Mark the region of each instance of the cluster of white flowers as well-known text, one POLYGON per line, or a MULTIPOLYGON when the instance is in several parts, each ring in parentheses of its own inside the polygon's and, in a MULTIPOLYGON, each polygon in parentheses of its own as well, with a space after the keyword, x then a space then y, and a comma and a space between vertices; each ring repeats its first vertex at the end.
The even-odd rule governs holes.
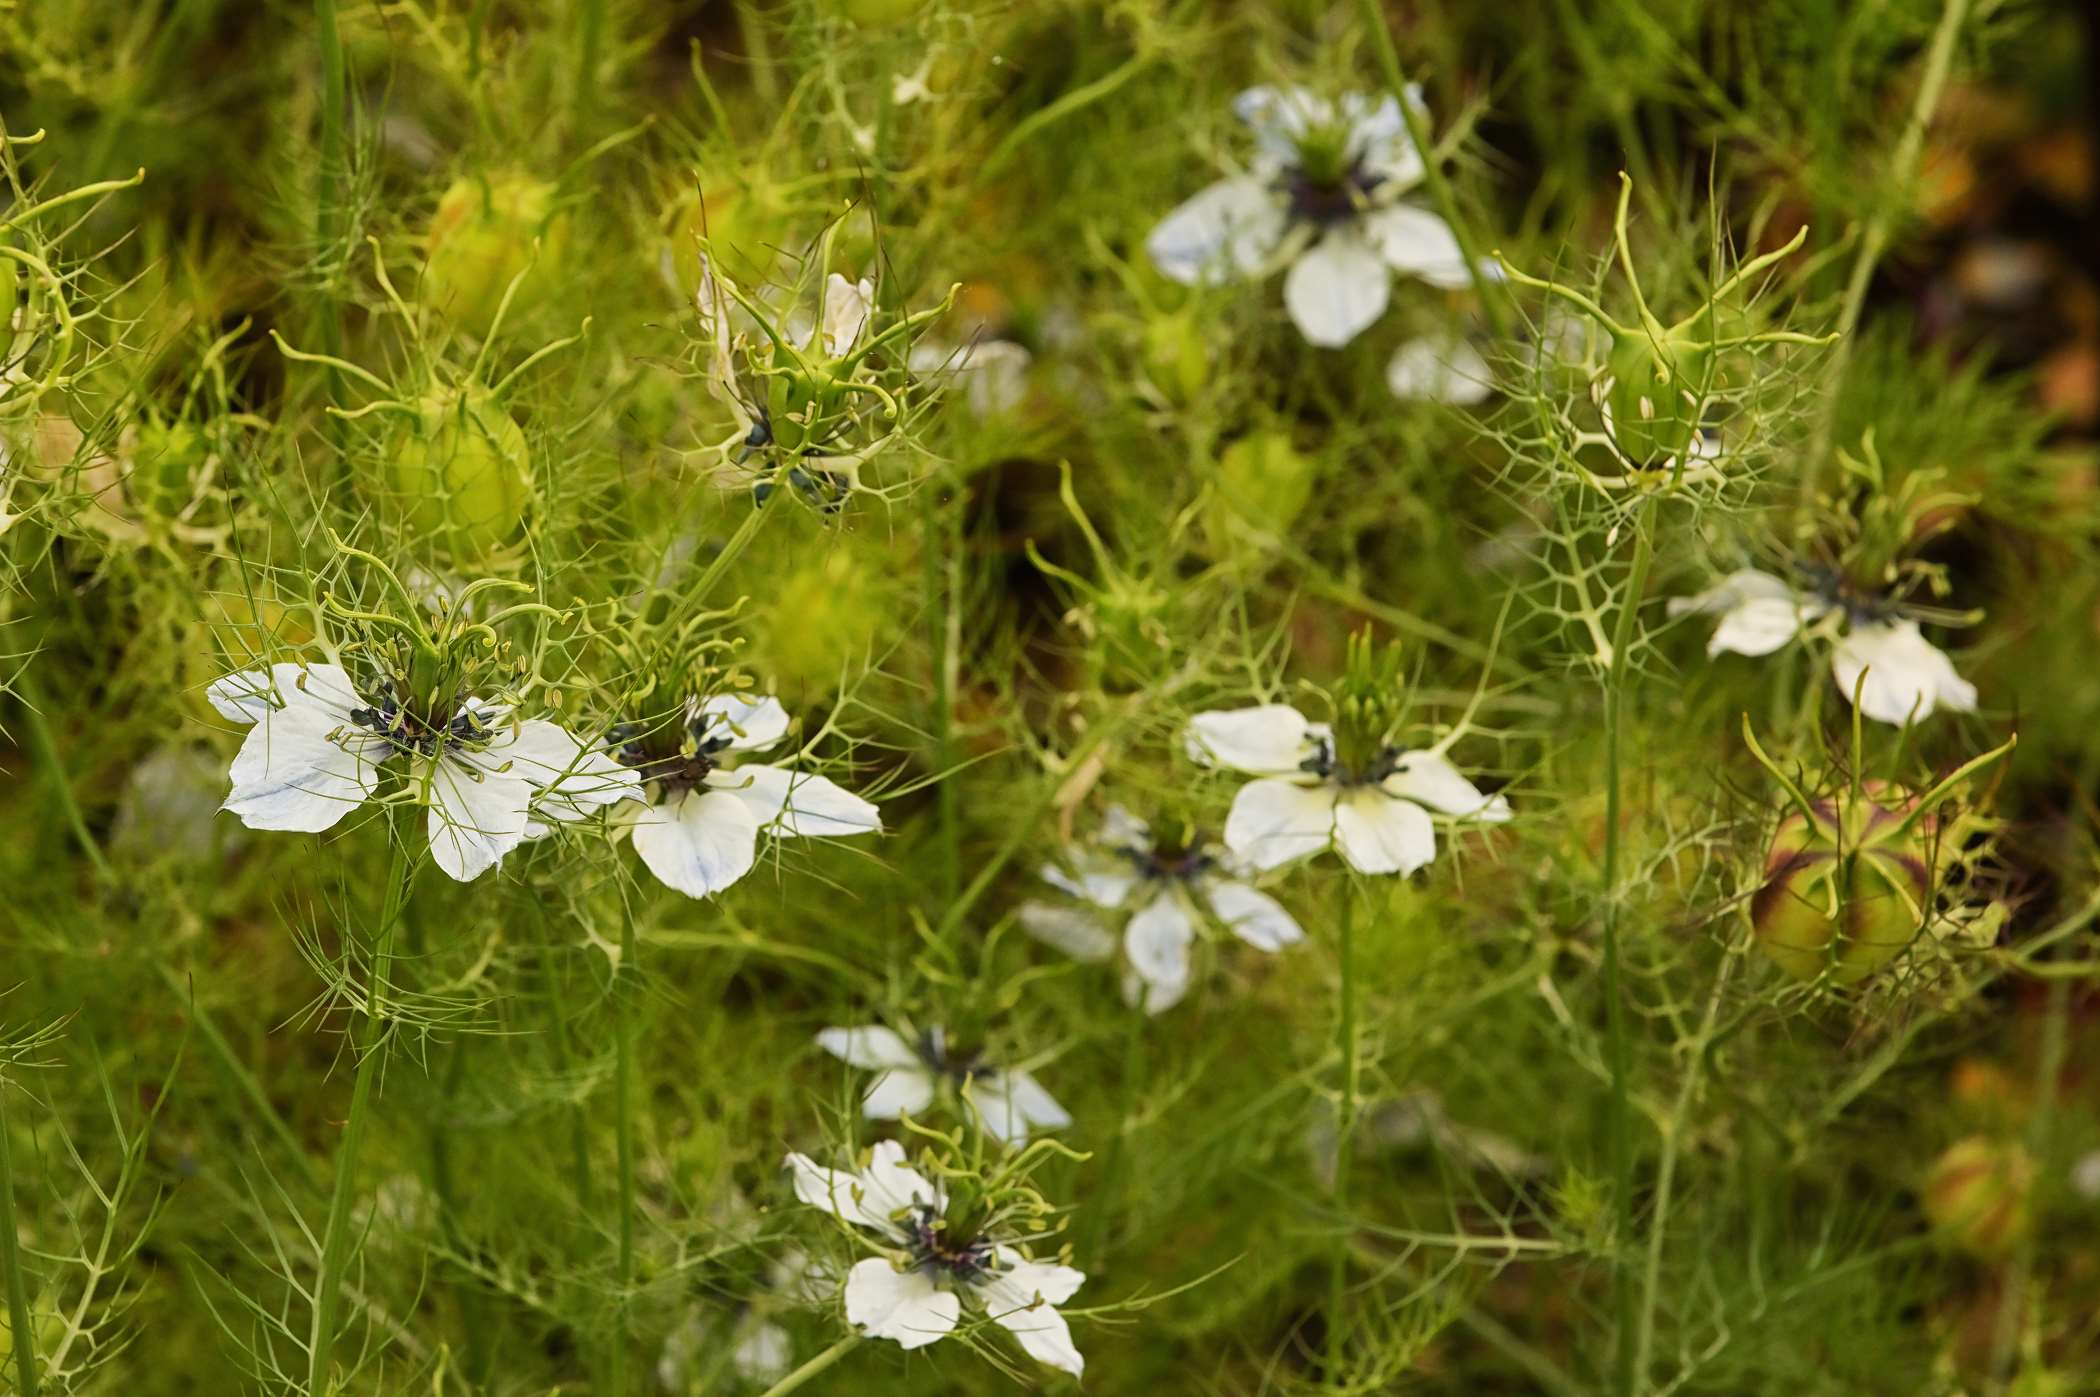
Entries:
POLYGON ((1087 1278, 1071 1266, 1032 1260, 1019 1240, 990 1231, 961 1236, 948 1219, 948 1191, 908 1166, 902 1145, 887 1140, 874 1145, 866 1168, 831 1170, 796 1152, 785 1157, 797 1198, 848 1225, 882 1253, 857 1262, 847 1273, 843 1292, 847 1321, 870 1337, 888 1339, 909 1350, 929 1345, 956 1331, 966 1304, 974 1315, 1003 1327, 1037 1360, 1076 1376, 1083 1373, 1084 1361, 1057 1306, 1070 1299, 1087 1278))
MULTIPOLYGON (((1425 156, 1414 144, 1398 99, 1349 93, 1337 101, 1299 86, 1262 86, 1240 93, 1233 110, 1254 134, 1256 154, 1248 171, 1217 180, 1176 208, 1154 228, 1146 244, 1152 260, 1167 276, 1188 286, 1261 278, 1287 266, 1283 298, 1290 317, 1308 342, 1323 349, 1344 347, 1381 317, 1388 306, 1394 273, 1448 289, 1470 288, 1475 278, 1452 228, 1435 213, 1403 200, 1427 175, 1425 156)), ((1402 346, 1388 373, 1396 394, 1470 403, 1486 396, 1486 362, 1462 339, 1446 338, 1402 346)), ((1418 113, 1424 112, 1418 89, 1409 87, 1408 100, 1418 113)))
POLYGON ((1830 656, 1832 676, 1848 701, 1857 694, 1860 711, 1872 719, 1897 726, 1923 720, 1942 707, 1955 712, 1975 711, 1977 689, 1958 675, 1947 655, 1924 638, 1917 623, 1884 609, 1856 604, 1826 592, 1803 592, 1771 574, 1743 568, 1695 596, 1670 601, 1670 615, 1706 614, 1720 617, 1707 648, 1710 657, 1729 652, 1755 657, 1772 654, 1827 618, 1843 627, 1830 656))
POLYGON ((710 896, 739 881, 754 865, 759 837, 844 836, 881 831, 877 808, 823 777, 728 756, 773 747, 785 737, 791 721, 777 700, 722 695, 690 703, 683 712, 683 751, 655 761, 630 744, 611 751, 545 719, 521 719, 504 707, 469 698, 444 726, 418 725, 388 688, 368 702, 340 664, 283 664, 228 675, 209 686, 209 701, 227 719, 252 726, 230 769, 232 788, 223 806, 251 829, 319 833, 379 794, 382 768, 398 759, 407 765, 406 798, 425 808, 432 862, 457 881, 479 878, 521 844, 610 806, 614 831, 627 834, 646 867, 665 885, 695 898, 710 896))

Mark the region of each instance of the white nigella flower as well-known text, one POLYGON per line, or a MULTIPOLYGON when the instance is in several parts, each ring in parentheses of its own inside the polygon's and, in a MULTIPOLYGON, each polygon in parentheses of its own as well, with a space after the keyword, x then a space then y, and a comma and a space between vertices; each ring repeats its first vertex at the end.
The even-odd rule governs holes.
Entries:
POLYGON ((769 749, 785 738, 791 721, 777 699, 723 694, 686 703, 681 722, 665 734, 646 734, 624 744, 615 754, 644 784, 633 796, 643 804, 618 811, 644 864, 663 884, 694 898, 708 897, 736 883, 754 866, 759 835, 837 837, 879 832, 883 827, 876 807, 824 778, 779 767, 735 760, 735 755, 769 749))
POLYGON ((1077 1377, 1085 1365, 1056 1306, 1072 1298, 1086 1277, 1070 1266, 1035 1261, 993 1229, 970 1237, 951 1230, 945 1190, 906 1165, 903 1146, 887 1140, 873 1146, 869 1166, 860 1170, 828 1170, 798 1152, 785 1157, 798 1199, 869 1235, 885 1254, 860 1261, 849 1270, 843 1290, 847 1320, 871 1338, 889 1339, 907 1350, 927 1346, 955 1331, 965 1305, 1013 1334, 1025 1351, 1042 1362, 1077 1377))
POLYGON ((1898 726, 1928 717, 1941 707, 1961 713, 1975 710, 1976 687, 1959 677, 1947 655, 1922 637, 1918 624, 1884 602, 1863 601, 1846 594, 1833 576, 1816 592, 1804 592, 1777 577, 1755 569, 1741 569, 1695 596, 1670 600, 1669 615, 1710 614, 1720 618, 1707 647, 1710 657, 1727 651, 1754 657, 1773 653, 1825 618, 1840 617, 1844 630, 1831 653, 1832 676, 1849 701, 1857 690, 1860 709, 1868 718, 1898 726))
POLYGON ((1395 396, 1403 399, 1439 402, 1457 406, 1471 406, 1488 399, 1494 388, 1492 371, 1484 356, 1469 340, 1459 335, 1414 339, 1402 345, 1388 363, 1387 384, 1395 396))
POLYGON ((1084 908, 1028 902, 1018 910, 1022 926, 1040 940, 1087 962, 1106 961, 1118 947, 1108 925, 1126 916, 1121 943, 1127 963, 1122 985, 1126 1002, 1157 1015, 1182 1000, 1191 982, 1191 947, 1203 922, 1214 920, 1250 946, 1269 953, 1304 939, 1301 927, 1277 901, 1233 875, 1238 865, 1227 850, 1203 841, 1184 851, 1158 848, 1148 827, 1118 805, 1107 810, 1093 848, 1072 851, 1068 869, 1052 863, 1040 871, 1045 881, 1081 900, 1084 908))
POLYGON ((409 793, 428 808, 427 832, 434 863, 457 881, 476 879, 525 839, 535 819, 571 820, 637 793, 635 775, 548 720, 517 720, 507 709, 469 697, 446 723, 434 725, 405 710, 389 687, 368 703, 339 664, 281 664, 222 677, 209 687, 208 699, 223 717, 252 727, 231 767, 232 790, 222 805, 251 829, 318 833, 329 829, 377 792, 381 767, 398 757, 408 761, 409 793))
POLYGON ((1338 760, 1331 727, 1309 721, 1290 705, 1272 704, 1237 710, 1199 713, 1190 720, 1185 742, 1191 759, 1256 775, 1236 795, 1224 830, 1226 847, 1252 867, 1265 870, 1334 847, 1357 872, 1407 875, 1431 862, 1436 848, 1434 812, 1488 824, 1509 821, 1512 812, 1504 796, 1487 797, 1437 750, 1383 749, 1357 770, 1338 760))
POLYGON ((977 1115, 986 1131, 1010 1147, 1020 1147, 1037 1130, 1060 1130, 1072 1125, 1070 1114, 1026 1071, 987 1068, 976 1057, 951 1054, 942 1028, 929 1028, 914 1045, 892 1030, 879 1025, 826 1028, 815 1039, 825 1051, 859 1069, 879 1073, 863 1099, 863 1114, 869 1119, 894 1120, 906 1114, 920 1115, 934 1102, 942 1081, 953 1083, 977 1115))
MULTIPOLYGON (((1424 178, 1425 165, 1409 134, 1397 99, 1348 94, 1336 102, 1299 87, 1262 87, 1242 92, 1233 110, 1255 133, 1257 152, 1251 171, 1215 182, 1176 208, 1149 235, 1146 248, 1163 273, 1186 286, 1263 276, 1288 263, 1284 302, 1306 341, 1321 347, 1344 346, 1381 316, 1389 299, 1392 273, 1414 276, 1442 288, 1464 288, 1472 283, 1456 237, 1441 217, 1399 199, 1424 178)), ((1421 111, 1418 89, 1409 88, 1409 101, 1421 111)))

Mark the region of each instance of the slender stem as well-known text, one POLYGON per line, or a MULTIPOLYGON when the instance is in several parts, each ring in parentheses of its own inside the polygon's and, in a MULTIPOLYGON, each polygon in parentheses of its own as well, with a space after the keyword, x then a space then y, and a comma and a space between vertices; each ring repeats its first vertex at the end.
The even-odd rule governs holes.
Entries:
POLYGON ((19 1235, 15 1212, 10 1130, 6 1108, 8 1086, 4 1078, 0 1078, 0 1273, 4 1273, 13 1348, 21 1397, 37 1397, 39 1386, 36 1355, 36 1334, 32 1325, 29 1293, 21 1262, 19 1235))
POLYGON ((829 1368, 861 1341, 862 1335, 851 1334, 797 1368, 765 1391, 759 1397, 785 1397, 829 1368))
POLYGON ((302 1143, 272 1103, 253 1074, 238 1057, 210 1015, 196 1000, 194 993, 165 961, 157 961, 156 967, 164 983, 185 1006, 191 1023, 237 1087, 285 1150, 287 1157, 304 1183, 317 1188, 321 1181, 302 1143))
MULTIPOLYGON (((315 0, 314 8, 322 71, 320 98, 321 133, 317 180, 316 234, 322 266, 330 266, 341 237, 338 182, 345 169, 346 69, 338 22, 336 0, 315 0)), ((341 353, 341 327, 332 309, 321 317, 324 346, 329 354, 341 353)), ((330 398, 336 396, 333 372, 329 378, 330 398)))
MULTIPOLYGON (((2054 1127, 2067 1044, 2071 986, 2061 979, 2050 983, 2041 1033, 2033 1095, 2035 1103, 2024 1141, 2032 1161, 2047 1161, 2054 1127)), ((1995 1382, 2003 1383, 2011 1376, 2032 1282, 2036 1251, 2036 1236, 2030 1228, 2018 1241, 2016 1252, 2007 1270, 1994 1323, 1989 1375, 1995 1382)))
POLYGON ((1344 1322, 1348 1261, 1352 1229, 1348 1215, 1351 1154, 1359 1091, 1359 1064, 1357 1052, 1353 880, 1344 872, 1339 883, 1341 892, 1337 923, 1337 948, 1339 971, 1339 1004, 1337 1044, 1342 1066, 1342 1083, 1336 1119, 1334 1177, 1330 1196, 1337 1219, 1338 1235, 1330 1266, 1330 1290, 1327 1320, 1327 1374, 1330 1379, 1340 1377, 1347 1327, 1344 1322))
POLYGON ((46 770, 61 812, 77 842, 98 875, 106 881, 113 879, 111 867, 89 829, 71 787, 70 781, 52 733, 41 711, 40 700, 32 675, 26 669, 13 683, 24 711, 24 722, 33 759, 46 770))
MULTIPOLYGON (((922 489, 923 571, 935 691, 933 713, 935 772, 944 778, 953 763, 953 716, 955 668, 951 630, 953 607, 954 528, 943 519, 938 483, 930 483, 922 489)), ((935 787, 942 874, 941 890, 943 905, 952 903, 960 891, 961 875, 959 815, 955 782, 942 778, 935 787)))
MULTIPOLYGON (((1654 550, 1657 495, 1645 499, 1635 524, 1634 555, 1613 638, 1605 698, 1606 746, 1606 799, 1603 862, 1603 970, 1611 1092, 1610 1151, 1618 1245, 1623 1246, 1633 1231, 1632 1113, 1629 1086, 1628 1044, 1619 919, 1622 843, 1620 826, 1623 797, 1622 749, 1629 656, 1654 550)), ((1630 1397, 1635 1392, 1637 1331, 1633 1277, 1622 1256, 1613 1259, 1614 1308, 1618 1317, 1616 1371, 1618 1391, 1630 1397)))
MULTIPOLYGON (((440 1224, 448 1246, 454 1254, 465 1255, 468 1243, 459 1221, 458 1192, 448 1117, 454 1108, 465 1075, 468 1041, 464 1034, 453 1041, 445 1074, 438 1113, 430 1124, 429 1141, 433 1192, 437 1201, 440 1224)), ((489 1364, 481 1296, 471 1283, 460 1290, 461 1325, 466 1339, 465 1372, 471 1381, 485 1379, 489 1364)))
POLYGON ((415 872, 408 845, 411 805, 398 806, 390 826, 391 857, 381 921, 375 933, 366 1003, 364 1041, 357 1045, 358 1060, 345 1131, 337 1156, 334 1183, 317 1276, 309 1344, 308 1397, 331 1397, 333 1380, 332 1364, 343 1275, 349 1259, 356 1188, 356 1168, 370 1120, 369 1099, 387 1031, 382 1021, 383 1000, 393 939, 415 872))
POLYGON ((613 1353, 613 1390, 617 1395, 626 1393, 625 1364, 628 1306, 635 1276, 635 1168, 634 1125, 635 1027, 630 1010, 635 987, 637 945, 632 906, 622 899, 621 960, 614 977, 611 996, 616 1048, 616 1148, 618 1208, 618 1301, 613 1353))
POLYGON ((580 132, 590 115, 595 98, 604 18, 604 0, 582 0, 576 81, 572 113, 577 128, 580 132))
MULTIPOLYGON (((1837 326, 1838 339, 1821 377, 1833 387, 1819 418, 1812 448, 1807 458, 1807 482, 1799 506, 1804 523, 1814 515, 1815 484, 1821 477, 1835 427, 1837 395, 1833 388, 1842 383, 1852 350, 1853 341, 1874 271, 1890 240, 1892 220, 1885 189, 1882 204, 1868 222, 1843 295, 1837 326)), ((1969 0, 1946 0, 1927 55, 1925 68, 1906 123, 1889 166, 1892 183, 1907 180, 1916 167, 1926 130, 1938 105, 1951 70, 1954 48, 1968 11, 1969 0)))
POLYGON ((1652 1348, 1668 1216, 1672 1202, 1674 1177, 1687 1117, 1702 1076, 1707 1052, 1713 1042, 1724 993, 1745 942, 1738 938, 1729 945, 1714 982, 1661 1143, 1653 1212, 1650 1220, 1635 1343, 1634 1368, 1637 1382, 1645 1391, 1652 1348))
POLYGON ((1472 284, 1478 292, 1482 313, 1496 339, 1506 338, 1508 330, 1497 284, 1481 276, 1482 261, 1459 210, 1455 195, 1439 164, 1426 123, 1410 97, 1400 61, 1379 0, 1360 0, 1366 27, 1370 32, 1388 85, 1402 115, 1410 137, 1422 157, 1426 188, 1452 233, 1472 284))

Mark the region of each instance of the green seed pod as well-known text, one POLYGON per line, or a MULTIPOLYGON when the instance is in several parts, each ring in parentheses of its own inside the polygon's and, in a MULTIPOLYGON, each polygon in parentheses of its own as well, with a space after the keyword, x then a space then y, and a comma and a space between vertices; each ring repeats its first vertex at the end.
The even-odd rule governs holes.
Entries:
POLYGON ((479 337, 489 334, 510 281, 531 266, 513 304, 525 305, 545 296, 566 244, 566 221, 555 207, 555 186, 519 173, 485 178, 464 177, 454 182, 442 196, 426 234, 421 298, 459 327, 479 337), (534 262, 535 237, 541 242, 534 262))
POLYGON ((426 395, 396 434, 387 461, 387 483, 400 502, 405 522, 422 538, 442 546, 457 563, 482 562, 520 533, 531 494, 529 450, 524 432, 485 388, 471 386, 458 390, 442 390, 426 395))
POLYGON ((2035 1170, 2033 1160, 2019 1144, 1972 1136, 1953 1143, 1933 1164, 1922 1191, 1922 1207, 1941 1239, 1953 1247, 1987 1259, 2003 1256, 2027 1234, 2031 1223, 2031 1195, 2035 1170))
POLYGON ((1262 430, 1236 440, 1226 447, 1219 459, 1211 527, 1223 537, 1232 529, 1232 515, 1267 534, 1285 534, 1300 516, 1311 497, 1316 475, 1314 463, 1296 449, 1288 433, 1262 430))
POLYGON ((1615 337, 1609 358, 1610 382, 1606 397, 1611 432, 1622 454, 1636 466, 1659 466, 1680 456, 1699 429, 1713 366, 1712 350, 1673 330, 1658 342, 1641 333, 1615 337))
POLYGON ((1171 402, 1184 406, 1193 401, 1208 381, 1210 370, 1209 351, 1189 312, 1154 316, 1143 328, 1143 353, 1149 377, 1171 402))
POLYGON ((1854 984, 1891 960, 1919 934, 1933 892, 1931 862, 1920 823, 1905 824, 1913 808, 1907 800, 1886 804, 1847 792, 1841 799, 1814 802, 1814 818, 1797 811, 1783 819, 1774 835, 1766 865, 1767 880, 1751 901, 1751 918, 1760 944, 1772 961, 1793 978, 1808 982, 1827 972, 1837 984, 1854 984))

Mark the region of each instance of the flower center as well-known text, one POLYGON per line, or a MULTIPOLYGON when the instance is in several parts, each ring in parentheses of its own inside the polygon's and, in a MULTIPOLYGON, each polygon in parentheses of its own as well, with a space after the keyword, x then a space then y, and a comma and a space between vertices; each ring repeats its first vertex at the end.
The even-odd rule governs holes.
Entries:
POLYGON ((1316 166, 1302 161, 1283 173, 1279 186, 1287 200, 1291 219, 1324 228, 1356 218, 1384 179, 1358 161, 1331 174, 1322 174, 1316 166))
POLYGON ((931 1072, 961 1084, 980 1074, 982 1063, 980 1054, 950 1053, 944 1034, 940 1029, 929 1029, 921 1033, 916 1049, 918 1055, 931 1072))
POLYGON ((1333 740, 1324 735, 1314 737, 1316 751, 1299 765, 1301 770, 1343 787, 1377 785, 1390 776, 1405 769, 1399 760, 1400 750, 1390 745, 1381 745, 1365 760, 1359 763, 1346 762, 1338 758, 1333 740))
POLYGON ((402 707, 390 682, 382 686, 381 697, 372 706, 352 708, 348 714, 350 722, 381 737, 398 752, 426 757, 477 750, 486 745, 494 732, 481 715, 470 709, 462 709, 447 722, 438 725, 402 707))
POLYGON ((1217 860, 1199 836, 1191 840, 1186 848, 1159 846, 1151 848, 1125 846, 1117 851, 1135 866, 1139 876, 1149 881, 1192 881, 1215 867, 1217 860))
POLYGON ((965 1239, 951 1236, 940 1213, 931 1204, 915 1203, 904 1226, 915 1269, 966 1283, 980 1282, 993 1268, 995 1245, 982 1235, 965 1239))

